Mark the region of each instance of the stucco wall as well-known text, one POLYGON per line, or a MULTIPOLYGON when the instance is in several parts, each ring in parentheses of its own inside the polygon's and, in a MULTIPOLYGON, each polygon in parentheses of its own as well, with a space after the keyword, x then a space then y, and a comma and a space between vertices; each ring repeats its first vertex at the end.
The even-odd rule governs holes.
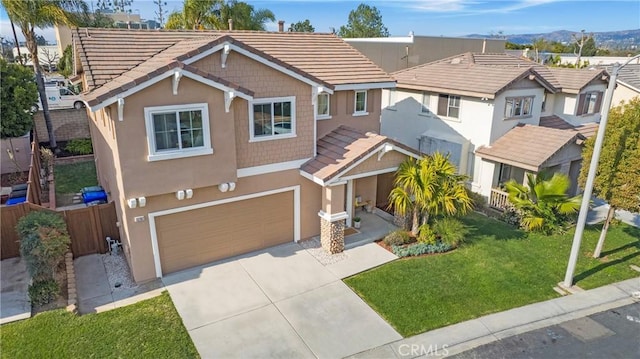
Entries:
POLYGON ((640 96, 640 93, 622 84, 618 83, 613 95, 612 102, 612 106, 616 106, 620 105, 621 101, 629 102, 633 98, 640 96))
POLYGON ((606 89, 606 84, 599 82, 595 82, 582 89, 582 91, 578 94, 559 93, 555 94, 555 97, 553 109, 554 114, 557 114, 568 122, 575 126, 586 123, 593 122, 598 122, 600 118, 600 113, 588 114, 576 116, 577 108, 580 94, 585 94, 583 93, 598 91, 602 92, 604 97, 606 89))
MULTIPOLYGON (((493 114, 493 119, 490 139, 488 143, 482 143, 487 145, 492 143, 505 134, 519 123, 538 125, 541 114, 541 110, 544 93, 544 88, 538 85, 536 87, 524 89, 510 89, 503 92, 496 96, 494 103, 495 110, 493 114), (531 116, 505 119, 506 98, 515 97, 526 97, 528 96, 534 96, 531 112, 531 116)), ((520 81, 531 85, 535 81, 525 80, 520 81)))
MULTIPOLYGON (((50 110, 50 114, 54 132, 57 141, 67 141, 73 139, 90 138, 90 132, 87 111, 84 109, 65 109, 63 110, 50 110)), ((36 132, 40 141, 45 142, 49 141, 48 133, 42 111, 38 111, 34 116, 36 132)))

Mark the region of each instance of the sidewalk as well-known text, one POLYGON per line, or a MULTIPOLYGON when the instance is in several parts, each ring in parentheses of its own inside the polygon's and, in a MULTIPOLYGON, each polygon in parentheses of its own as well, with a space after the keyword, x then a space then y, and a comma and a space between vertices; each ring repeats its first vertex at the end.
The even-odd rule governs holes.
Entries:
POLYGON ((575 319, 622 306, 640 302, 640 297, 634 297, 634 292, 640 291, 640 277, 542 302, 532 304, 502 312, 496 313, 421 334, 390 343, 352 356, 352 358, 412 358, 420 356, 435 357, 442 357, 443 354, 454 355, 476 347, 482 345, 522 333, 575 319))
MULTIPOLYGON (((601 222, 605 220, 609 209, 609 205, 604 201, 597 198, 593 198, 593 206, 590 210, 587 216, 587 224, 595 224, 601 222)), ((640 228, 640 214, 622 210, 616 210, 615 214, 615 218, 627 224, 640 228)))

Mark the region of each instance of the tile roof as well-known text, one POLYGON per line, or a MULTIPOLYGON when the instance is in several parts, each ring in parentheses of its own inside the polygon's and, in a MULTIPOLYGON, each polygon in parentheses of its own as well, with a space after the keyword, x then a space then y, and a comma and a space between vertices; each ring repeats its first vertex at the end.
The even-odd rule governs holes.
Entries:
POLYGON ((502 53, 498 54, 482 54, 469 52, 396 72, 391 74, 397 81, 399 87, 404 88, 442 92, 479 97, 485 97, 492 98, 513 83, 529 75, 533 76, 551 92, 577 92, 593 80, 602 75, 602 71, 550 68, 541 65, 530 60, 502 53))
POLYGON ((482 146, 476 150, 476 154, 480 157, 498 162, 512 165, 529 170, 537 172, 542 168, 546 161, 566 145, 573 142, 584 139, 579 132, 532 125, 518 125, 497 140, 490 146, 482 146))
POLYGON ((599 126, 599 124, 595 122, 588 123, 578 126, 574 126, 566 121, 560 117, 556 115, 552 115, 546 116, 540 118, 539 126, 557 129, 565 130, 569 130, 576 131, 586 138, 592 137, 596 132, 599 126))
POLYGON ((317 153, 316 157, 303 164, 301 170, 325 182, 330 180, 344 170, 369 154, 381 145, 387 143, 391 143, 408 151, 415 153, 415 151, 384 136, 370 132, 364 133, 347 126, 342 125, 317 141, 317 153))
MULTIPOLYGON (((628 64, 621 68, 618 73, 617 81, 625 84, 628 86, 633 87, 636 91, 640 92, 640 64, 628 64)), ((612 64, 607 66, 597 66, 600 68, 604 68, 609 74, 613 69, 612 64)))
POLYGON ((103 97, 107 93, 113 94, 124 87, 133 87, 132 84, 179 66, 179 63, 216 45, 227 41, 278 64, 311 80, 332 88, 337 85, 367 83, 393 82, 392 78, 367 58, 334 34, 242 31, 146 31, 142 30, 81 28, 74 30, 73 35, 78 47, 78 54, 87 78, 89 92, 116 81, 94 98, 103 97))

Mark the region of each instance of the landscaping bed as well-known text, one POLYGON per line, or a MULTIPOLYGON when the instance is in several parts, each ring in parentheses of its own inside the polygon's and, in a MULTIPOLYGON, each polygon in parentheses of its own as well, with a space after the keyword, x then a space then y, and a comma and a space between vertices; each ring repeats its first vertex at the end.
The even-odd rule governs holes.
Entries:
POLYGON ((2 326, 2 358, 170 358, 199 358, 197 352, 167 292, 160 296, 131 305, 102 313, 90 314, 79 316, 64 310, 57 310, 39 314, 32 318, 2 326))
MULTIPOLYGON (((431 255, 401 259, 346 279, 346 283, 405 337, 448 325, 559 296, 552 288, 563 279, 567 264, 574 232, 549 236, 532 233, 527 233, 499 221, 476 213, 461 218, 470 231, 464 244, 446 255, 431 255)), ((588 289, 639 276, 629 265, 634 264, 640 267, 640 229, 621 224, 609 229, 602 259, 594 259, 590 256, 599 236, 600 226, 588 226, 585 232, 575 277, 576 285, 588 289)))

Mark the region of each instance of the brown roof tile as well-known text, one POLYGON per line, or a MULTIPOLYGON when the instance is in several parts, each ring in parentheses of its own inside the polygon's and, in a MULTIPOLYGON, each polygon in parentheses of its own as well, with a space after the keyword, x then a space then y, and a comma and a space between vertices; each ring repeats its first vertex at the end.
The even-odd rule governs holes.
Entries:
POLYGON ((164 65, 176 61, 180 61, 203 52, 223 41, 228 41, 302 75, 313 81, 332 87, 336 85, 367 83, 392 82, 392 78, 367 58, 334 34, 242 31, 154 31, 117 29, 89 29, 81 28, 72 32, 78 48, 83 69, 86 73, 89 91, 105 86, 112 86, 107 93, 127 83, 126 78, 141 78, 132 74, 124 75, 131 71, 161 74, 164 65), (117 79, 115 84, 107 85, 117 79))
POLYGON ((577 93, 594 80, 606 74, 606 72, 602 69, 594 69, 596 68, 584 69, 558 68, 547 68, 553 76, 559 83, 559 87, 562 88, 563 92, 577 93))
POLYGON ((317 156, 301 166, 301 170, 325 182, 330 180, 344 170, 369 154, 381 145, 385 143, 391 143, 415 154, 415 151, 384 136, 368 132, 366 134, 352 128, 342 125, 322 138, 317 141, 317 156))
POLYGON ((556 115, 540 117, 539 127, 540 126, 557 129, 565 130, 569 130, 576 131, 586 138, 592 137, 596 132, 600 124, 594 122, 585 124, 578 126, 574 126, 566 121, 560 117, 556 115))
POLYGON ((482 146, 476 150, 476 154, 480 157, 498 162, 512 165, 532 171, 539 171, 548 160, 563 147, 568 144, 584 138, 576 131, 529 125, 520 125, 515 127, 497 140, 490 146, 482 146))

